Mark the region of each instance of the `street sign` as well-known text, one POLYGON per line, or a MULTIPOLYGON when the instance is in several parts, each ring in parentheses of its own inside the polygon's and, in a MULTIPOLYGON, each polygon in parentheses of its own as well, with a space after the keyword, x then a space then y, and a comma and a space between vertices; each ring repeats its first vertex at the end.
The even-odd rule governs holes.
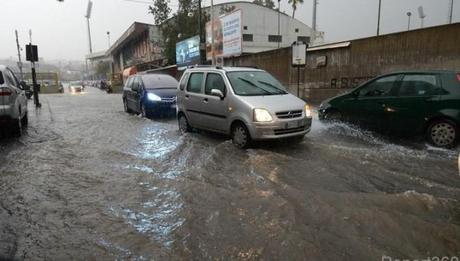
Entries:
POLYGON ((37 45, 33 45, 30 44, 26 45, 26 60, 32 62, 38 62, 38 52, 37 45))
POLYGON ((306 62, 306 54, 307 44, 306 44, 302 42, 294 42, 292 46, 292 64, 294 67, 299 66, 305 66, 306 62))

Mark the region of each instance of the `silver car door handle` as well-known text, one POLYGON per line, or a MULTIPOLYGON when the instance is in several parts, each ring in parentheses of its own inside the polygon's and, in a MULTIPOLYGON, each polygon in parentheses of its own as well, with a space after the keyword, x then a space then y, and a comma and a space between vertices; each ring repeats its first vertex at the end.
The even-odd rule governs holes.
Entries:
POLYGON ((208 98, 204 98, 203 101, 204 103, 208 103, 208 98))

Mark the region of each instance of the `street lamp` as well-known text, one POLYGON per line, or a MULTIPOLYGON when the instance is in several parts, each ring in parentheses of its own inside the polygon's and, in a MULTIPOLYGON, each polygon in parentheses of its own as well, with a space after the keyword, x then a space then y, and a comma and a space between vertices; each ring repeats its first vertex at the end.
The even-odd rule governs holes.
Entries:
POLYGON ((410 28, 411 16, 413 14, 411 12, 407 12, 408 20, 408 25, 407 29, 409 32, 410 28))
POLYGON ((110 31, 107 31, 108 45, 109 50, 111 45, 110 38, 110 31))

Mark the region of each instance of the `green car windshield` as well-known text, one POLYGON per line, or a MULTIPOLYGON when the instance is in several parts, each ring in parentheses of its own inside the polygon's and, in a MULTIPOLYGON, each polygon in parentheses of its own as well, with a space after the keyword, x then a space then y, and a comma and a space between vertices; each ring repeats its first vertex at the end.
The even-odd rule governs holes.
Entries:
POLYGON ((286 90, 281 84, 281 83, 268 73, 263 71, 238 71, 236 72, 228 72, 227 75, 231 84, 236 95, 245 96, 251 96, 274 95, 280 95, 287 94, 286 90))

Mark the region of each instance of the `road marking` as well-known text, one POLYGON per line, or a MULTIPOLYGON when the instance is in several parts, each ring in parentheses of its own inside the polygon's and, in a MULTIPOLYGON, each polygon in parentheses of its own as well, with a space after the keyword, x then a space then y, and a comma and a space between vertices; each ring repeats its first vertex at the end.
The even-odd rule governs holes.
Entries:
POLYGON ((460 155, 459 153, 458 162, 459 174, 460 176, 460 155))

